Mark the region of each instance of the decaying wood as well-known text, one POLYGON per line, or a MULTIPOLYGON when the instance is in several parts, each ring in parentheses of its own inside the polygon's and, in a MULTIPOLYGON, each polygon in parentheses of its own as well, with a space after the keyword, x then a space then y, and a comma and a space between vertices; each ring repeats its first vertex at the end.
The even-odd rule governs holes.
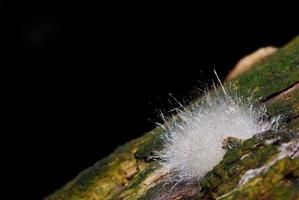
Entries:
MULTIPOLYGON (((267 107, 269 117, 281 115, 283 122, 278 132, 267 132, 242 142, 234 143, 228 150, 222 161, 198 183, 182 183, 175 185, 165 181, 170 174, 158 166, 155 160, 150 159, 153 152, 162 149, 163 140, 160 136, 164 133, 162 129, 158 127, 143 136, 132 141, 120 147, 113 153, 81 173, 63 187, 45 199, 49 200, 82 199, 100 200, 119 199, 133 200, 138 199, 266 199, 299 199, 299 159, 297 158, 299 141, 299 71, 299 36, 287 45, 279 49, 271 48, 260 50, 252 55, 241 60, 228 78, 224 86, 229 85, 241 95, 252 95, 267 107), (246 179, 245 175, 252 172, 263 171, 254 177, 246 179), (282 158, 282 146, 290 156, 282 158), (271 166, 264 170, 270 162, 271 166), (241 179, 246 180, 240 184, 241 179), (279 155, 282 159, 277 159, 279 155)), ((228 144, 235 141, 225 141, 228 144)))
POLYGON ((227 81, 231 80, 245 72, 249 70, 250 70, 250 68, 256 64, 256 63, 261 62, 266 59, 270 56, 277 51, 277 48, 272 46, 267 46, 269 47, 264 47, 259 49, 252 53, 239 60, 238 62, 226 78, 226 82, 227 81))

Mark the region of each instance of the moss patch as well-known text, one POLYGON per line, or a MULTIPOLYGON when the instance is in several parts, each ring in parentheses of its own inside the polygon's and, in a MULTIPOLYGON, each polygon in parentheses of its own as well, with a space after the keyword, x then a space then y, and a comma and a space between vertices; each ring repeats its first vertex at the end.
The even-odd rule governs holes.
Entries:
MULTIPOLYGON (((246 171, 258 168, 272 161, 278 155, 278 148, 282 142, 284 143, 299 137, 298 134, 287 132, 275 133, 277 132, 269 132, 261 137, 257 136, 244 142, 244 144, 237 148, 228 151, 224 157, 222 162, 214 168, 212 172, 208 173, 205 178, 201 183, 202 190, 201 191, 201 197, 210 198, 219 197, 232 192, 232 194, 224 198, 231 199, 241 199, 247 197, 247 190, 252 190, 252 192, 260 192, 264 189, 256 187, 263 187, 258 185, 254 186, 259 179, 264 180, 263 184, 268 184, 270 189, 273 181, 280 182, 277 180, 284 180, 286 175, 294 172, 299 166, 299 159, 284 159, 284 163, 278 163, 272 166, 266 175, 261 174, 240 188, 239 187, 239 181, 246 171), (271 140, 276 141, 271 144, 266 143, 271 140), (243 192, 243 188, 248 188, 243 192), (276 169, 277 165, 281 168, 276 169)), ((248 197, 253 196, 257 199, 256 193, 251 193, 248 197)))
MULTIPOLYGON (((221 196, 225 199, 276 199, 298 199, 299 178, 298 159, 284 159, 272 166, 268 172, 251 180, 239 188, 239 182, 242 176, 247 170, 260 167, 269 162, 278 154, 278 145, 298 137, 299 126, 298 113, 299 115, 298 90, 291 91, 290 95, 275 98, 279 92, 283 91, 299 82, 299 36, 289 44, 264 61, 257 64, 250 70, 224 85, 228 88, 232 88, 241 95, 246 97, 252 95, 260 101, 265 102, 270 116, 283 114, 288 122, 283 127, 284 131, 280 133, 270 132, 249 139, 229 150, 220 164, 207 174, 201 182, 201 191, 190 197, 190 192, 197 188, 188 184, 179 186, 181 199, 214 199, 221 196), (274 140, 272 144, 265 144, 270 140, 274 140)), ((150 197, 156 192, 166 193, 169 188, 158 185, 147 191, 149 185, 162 174, 154 174, 160 170, 155 165, 155 161, 147 162, 155 150, 159 151, 163 146, 163 136, 164 132, 161 128, 157 128, 143 136, 120 147, 113 153, 93 166, 85 170, 62 188, 45 199, 52 200, 67 200, 71 199, 75 200, 86 199, 98 200, 115 199, 136 199, 150 197)), ((201 99, 193 101, 194 105, 201 99)), ((192 104, 188 108, 192 109, 192 104)))
POLYGON ((241 95, 246 96, 250 95, 251 91, 257 99, 264 100, 268 97, 285 89, 299 81, 299 35, 290 43, 275 53, 267 60, 256 65, 249 71, 241 75, 227 84, 233 86, 234 90, 239 91, 241 95))

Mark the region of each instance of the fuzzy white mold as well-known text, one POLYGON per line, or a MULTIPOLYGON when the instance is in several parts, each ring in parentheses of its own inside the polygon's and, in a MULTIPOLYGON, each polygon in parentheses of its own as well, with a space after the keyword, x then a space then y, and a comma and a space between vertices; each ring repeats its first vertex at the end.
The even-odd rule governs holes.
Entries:
POLYGON ((224 139, 228 137, 233 137, 241 139, 247 139, 258 133, 266 131, 271 129, 275 129, 278 119, 267 120, 266 109, 262 106, 258 106, 254 103, 235 94, 229 94, 223 87, 222 90, 213 92, 213 95, 208 93, 203 97, 201 102, 191 107, 180 110, 178 114, 161 126, 166 130, 165 139, 165 148, 155 156, 159 158, 161 166, 171 174, 172 181, 179 182, 186 181, 192 179, 199 179, 202 177, 221 161, 225 153, 223 146, 224 139))

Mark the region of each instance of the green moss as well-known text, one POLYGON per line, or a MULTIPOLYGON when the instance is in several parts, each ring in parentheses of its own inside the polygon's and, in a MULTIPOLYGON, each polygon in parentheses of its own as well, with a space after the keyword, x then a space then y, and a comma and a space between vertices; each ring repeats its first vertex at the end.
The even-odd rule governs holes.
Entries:
MULTIPOLYGON (((238 188, 239 182, 241 178, 245 172, 251 169, 259 168, 267 163, 269 163, 277 156, 278 152, 278 148, 281 143, 287 142, 299 136, 298 134, 294 134, 289 132, 284 132, 278 133, 270 131, 262 135, 257 136, 245 141, 242 145, 228 151, 221 162, 209 173, 205 177, 201 184, 202 189, 200 193, 201 197, 204 198, 224 195, 238 188), (266 142, 272 139, 277 139, 273 144, 266 144, 266 142)), ((281 167, 285 171, 277 173, 277 169, 271 176, 271 180, 265 181, 270 184, 273 179, 274 175, 282 177, 287 173, 285 168, 281 167)), ((239 195, 237 190, 232 196, 239 195)), ((244 198, 248 194, 241 192, 244 198)), ((290 167, 290 172, 296 168, 290 167)), ((255 194, 249 194, 253 196, 255 194)))
MULTIPOLYGON (((299 116, 299 88, 297 88, 287 93, 289 94, 282 95, 282 97, 276 99, 268 102, 266 105, 267 105, 267 112, 272 116, 282 115, 284 118, 285 119, 291 119, 294 117, 299 116)), ((299 72, 299 67, 298 70, 299 72)))
POLYGON ((136 178, 132 180, 132 181, 127 189, 128 190, 133 189, 139 186, 139 184, 145 180, 149 175, 157 169, 157 166, 154 164, 152 164, 144 170, 137 175, 139 176, 136 176, 136 178))
POLYGON ((164 143, 164 139, 163 134, 164 132, 162 128, 160 127, 158 127, 156 128, 147 134, 146 135, 145 137, 147 138, 145 143, 141 146, 140 147, 135 154, 135 157, 138 159, 143 159, 148 160, 149 157, 153 155, 153 152, 158 151, 162 149, 164 143))
POLYGON ((235 192, 228 193, 229 195, 221 199, 293 199, 298 198, 299 187, 298 186, 298 176, 290 176, 294 171, 298 170, 299 166, 299 159, 294 159, 286 158, 277 162, 264 174, 262 174, 252 179, 244 185, 236 189, 235 192))
POLYGON ((105 195, 107 198, 114 193, 117 194, 117 191, 121 191, 125 186, 124 185, 128 181, 125 176, 123 163, 127 163, 127 165, 136 165, 136 168, 138 168, 137 163, 138 163, 135 157, 135 153, 141 145, 142 147, 147 146, 144 144, 150 144, 152 140, 156 139, 157 132, 152 132, 144 136, 130 142, 116 149, 115 152, 110 155, 104 159, 98 162, 93 166, 87 169, 80 173, 77 177, 51 196, 47 197, 47 199, 84 199, 88 196, 95 191, 96 191, 104 196, 99 199, 106 199, 105 195), (102 182, 101 186, 98 184, 102 182))
MULTIPOLYGON (((276 164, 265 174, 252 179, 242 187, 238 185, 242 176, 247 170, 257 168, 271 161, 278 154, 278 146, 295 138, 299 137, 295 131, 299 131, 299 90, 292 90, 289 95, 277 98, 273 98, 280 92, 299 82, 299 36, 289 44, 281 49, 268 59, 255 65, 250 71, 225 84, 226 88, 231 88, 243 96, 253 96, 266 104, 270 117, 283 114, 287 123, 282 128, 286 131, 278 133, 270 131, 261 135, 252 138, 241 143, 234 143, 234 148, 228 150, 222 161, 210 172, 204 178, 201 182, 201 190, 192 197, 182 195, 182 199, 212 199, 227 194, 223 199, 263 199, 299 199, 299 178, 298 159, 284 159, 276 164), (265 145, 266 140, 277 139, 273 144, 265 145)), ((173 185, 165 186, 162 182, 148 190, 143 183, 146 179, 151 178, 158 169, 155 165, 155 161, 147 162, 154 152, 162 149, 164 143, 163 138, 164 131, 159 127, 143 136, 120 147, 113 153, 93 166, 85 170, 62 188, 46 199, 63 200, 95 199, 99 200, 114 199, 150 199, 157 193, 167 193, 173 185), (137 170, 133 177, 126 177, 126 171, 130 166, 137 170)), ((188 108, 192 110, 193 106, 202 100, 195 100, 188 108)), ((178 186, 183 189, 191 186, 187 184, 178 186)))
POLYGON ((251 91, 256 98, 262 100, 266 99, 268 97, 285 89, 299 81, 299 35, 288 45, 277 51, 275 54, 265 61, 261 63, 259 63, 246 73, 241 75, 234 80, 229 83, 228 84, 233 86, 234 90, 239 92, 241 95, 245 96, 252 95, 247 91, 251 91))
POLYGON ((117 194, 110 199, 117 199, 115 200, 122 199, 128 199, 132 200, 137 199, 143 194, 141 188, 144 187, 143 182, 146 181, 147 178, 152 175, 152 174, 157 168, 157 166, 153 163, 151 163, 143 170, 138 173, 132 180, 124 190, 123 190, 118 194, 117 194))

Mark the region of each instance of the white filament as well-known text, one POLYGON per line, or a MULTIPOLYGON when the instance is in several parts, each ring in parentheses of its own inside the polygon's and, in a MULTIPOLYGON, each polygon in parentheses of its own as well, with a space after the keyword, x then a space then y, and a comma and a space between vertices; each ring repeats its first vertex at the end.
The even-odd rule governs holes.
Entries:
POLYGON ((274 129, 278 119, 270 120, 267 119, 266 110, 263 106, 257 106, 249 101, 235 95, 230 95, 224 90, 217 93, 216 95, 206 94, 200 104, 193 105, 192 108, 180 110, 177 116, 165 123, 162 127, 166 130, 165 147, 157 156, 160 160, 161 166, 171 173, 171 179, 178 182, 193 179, 200 179, 216 165, 221 161, 225 153, 223 146, 223 140, 229 136, 241 139, 247 139, 258 133, 274 129))

